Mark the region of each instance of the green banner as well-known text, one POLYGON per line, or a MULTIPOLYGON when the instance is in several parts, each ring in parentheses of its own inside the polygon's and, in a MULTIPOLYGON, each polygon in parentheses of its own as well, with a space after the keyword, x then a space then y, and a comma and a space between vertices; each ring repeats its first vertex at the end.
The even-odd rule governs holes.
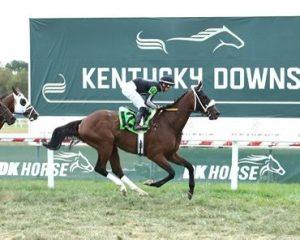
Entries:
POLYGON ((129 105, 128 100, 121 94, 120 83, 139 77, 156 80, 166 73, 174 75, 176 83, 175 88, 167 94, 160 94, 155 100, 162 103, 174 100, 191 86, 202 80, 207 94, 216 100, 223 116, 234 117, 300 117, 300 65, 300 17, 253 17, 249 18, 129 18, 99 19, 30 19, 31 70, 31 101, 41 115, 52 116, 65 116, 86 115, 97 109, 116 109, 121 105, 129 105))
MULTIPOLYGON (((300 168, 299 170, 300 153, 300 149, 274 149, 270 150, 260 149, 240 149, 239 156, 239 181, 262 182, 300 182, 300 168)), ((27 178, 46 178, 47 174, 47 154, 45 148, 41 147, 18 146, 18 147, 10 145, 0 148, 0 177, 27 178)), ((181 148, 178 153, 191 162, 195 168, 195 179, 198 181, 229 181, 231 168, 231 148, 181 148)), ((96 163, 97 154, 92 148, 83 146, 76 146, 71 151, 66 147, 62 147, 61 151, 55 151, 54 155, 55 171, 55 176, 59 178, 90 178, 105 179, 93 170, 96 163)), ((159 179, 168 175, 165 171, 144 157, 140 157, 120 151, 121 164, 125 174, 130 178, 136 180, 159 179)), ((188 172, 182 167, 172 164, 176 172, 175 180, 183 181, 188 179, 188 172)))

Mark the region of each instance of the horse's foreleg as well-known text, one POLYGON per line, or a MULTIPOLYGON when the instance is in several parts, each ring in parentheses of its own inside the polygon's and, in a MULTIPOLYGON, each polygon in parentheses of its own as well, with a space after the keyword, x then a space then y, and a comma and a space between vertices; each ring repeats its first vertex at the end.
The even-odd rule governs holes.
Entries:
POLYGON ((155 157, 150 159, 166 171, 168 172, 168 176, 163 179, 159 181, 154 182, 150 182, 148 181, 144 183, 146 185, 158 187, 162 186, 164 184, 170 180, 174 178, 175 174, 175 172, 174 170, 168 162, 164 155, 158 155, 155 157))
POLYGON ((124 194, 122 195, 127 195, 127 191, 125 186, 123 182, 118 177, 111 173, 108 173, 106 169, 107 161, 108 161, 111 154, 111 148, 109 152, 109 147, 104 148, 99 151, 98 152, 98 159, 97 163, 95 167, 95 171, 104 176, 113 182, 120 187, 120 191, 124 194))
POLYGON ((188 198, 191 199, 193 195, 194 191, 195 184, 194 175, 194 169, 192 165, 186 160, 180 156, 176 153, 174 153, 168 160, 178 165, 179 165, 183 166, 187 168, 189 172, 189 191, 188 198))
POLYGON ((124 175, 120 162, 120 160, 117 147, 115 146, 114 146, 111 157, 110 158, 110 162, 113 173, 120 178, 122 182, 128 185, 132 190, 137 192, 139 195, 143 196, 148 195, 148 193, 144 191, 131 181, 128 177, 124 175))

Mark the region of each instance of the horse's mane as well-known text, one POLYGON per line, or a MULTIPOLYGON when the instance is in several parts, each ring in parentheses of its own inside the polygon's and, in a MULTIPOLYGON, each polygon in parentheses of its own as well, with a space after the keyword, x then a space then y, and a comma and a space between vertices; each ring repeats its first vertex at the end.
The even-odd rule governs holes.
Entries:
POLYGON ((172 107, 180 101, 188 92, 187 90, 186 92, 179 97, 172 103, 166 105, 165 108, 171 108, 172 107))
POLYGON ((203 40, 201 41, 204 41, 213 36, 221 32, 222 32, 223 28, 208 28, 208 29, 201 31, 200 32, 196 34, 191 36, 192 38, 201 39, 203 40))
POLYGON ((242 163, 250 163, 256 165, 261 165, 265 164, 260 162, 268 159, 268 156, 264 155, 251 155, 245 158, 243 158, 239 160, 239 164, 242 163))
POLYGON ((64 153, 59 153, 55 156, 59 158, 67 159, 75 157, 79 155, 79 153, 67 152, 62 152, 64 153))

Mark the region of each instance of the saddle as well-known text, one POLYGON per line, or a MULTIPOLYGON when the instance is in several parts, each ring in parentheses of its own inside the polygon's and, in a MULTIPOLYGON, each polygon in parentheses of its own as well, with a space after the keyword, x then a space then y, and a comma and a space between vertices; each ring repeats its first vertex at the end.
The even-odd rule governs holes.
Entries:
MULTIPOLYGON (((136 120, 136 116, 137 112, 128 108, 128 107, 121 106, 120 108, 119 106, 119 112, 120 129, 122 130, 127 129, 127 130, 136 134, 138 134, 138 133, 134 128, 136 120)), ((153 118, 156 112, 156 110, 150 109, 148 113, 148 114, 144 120, 143 126, 146 130, 141 132, 147 132, 147 131, 151 126, 151 121, 153 118)))

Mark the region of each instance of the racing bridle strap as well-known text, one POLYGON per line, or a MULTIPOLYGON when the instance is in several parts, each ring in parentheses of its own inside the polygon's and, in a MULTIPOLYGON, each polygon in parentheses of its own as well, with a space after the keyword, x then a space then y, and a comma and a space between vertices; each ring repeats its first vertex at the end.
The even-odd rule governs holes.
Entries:
POLYGON ((209 104, 205 107, 202 103, 194 87, 191 87, 192 90, 194 95, 194 113, 196 110, 197 106, 197 102, 199 103, 205 113, 207 112, 208 108, 209 108, 215 105, 215 101, 213 100, 214 99, 210 100, 209 104))
POLYGON ((30 112, 28 116, 30 117, 32 113, 34 110, 33 106, 31 105, 29 105, 25 110, 23 113, 19 112, 13 112, 16 114, 21 115, 25 115, 23 114, 30 110, 30 112))
POLYGON ((30 111, 28 117, 30 119, 32 114, 34 110, 33 106, 31 105, 30 105, 25 109, 27 110, 23 113, 26 113, 29 109, 30 111))

